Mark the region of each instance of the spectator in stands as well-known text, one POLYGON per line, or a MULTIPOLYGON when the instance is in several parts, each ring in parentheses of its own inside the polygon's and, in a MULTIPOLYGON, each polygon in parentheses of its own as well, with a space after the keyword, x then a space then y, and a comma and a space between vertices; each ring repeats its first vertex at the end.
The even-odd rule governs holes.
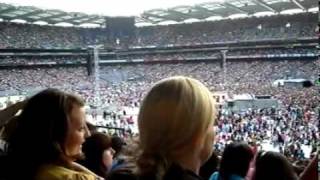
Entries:
POLYGON ((81 147, 85 140, 90 134, 85 122, 84 100, 72 94, 65 93, 56 89, 46 89, 35 95, 29 99, 17 121, 17 126, 15 130, 10 136, 8 140, 9 174, 8 179, 28 179, 45 180, 49 179, 56 180, 69 179, 74 180, 78 179, 93 180, 99 178, 93 172, 74 162, 83 156, 81 147))
POLYGON ((299 178, 298 177, 295 173, 293 168, 289 161, 282 154, 275 152, 270 152, 272 151, 266 152, 262 151, 260 152, 259 152, 256 158, 255 167, 255 172, 253 176, 253 180, 274 180, 278 179, 285 180, 296 180, 299 178))
POLYGON ((141 27, 137 29, 136 36, 128 39, 121 37, 121 42, 119 45, 116 41, 106 38, 108 33, 105 28, 99 28, 89 29, 85 28, 65 27, 43 26, 28 24, 18 24, 10 22, 0 22, 0 48, 27 48, 58 49, 83 48, 93 44, 108 44, 112 47, 122 48, 126 48, 134 46, 147 47, 151 45, 153 46, 184 45, 191 46, 219 42, 276 39, 284 39, 310 37, 316 37, 317 33, 313 30, 316 28, 317 17, 315 13, 296 14, 298 15, 266 17, 230 20, 226 20, 209 22, 201 22, 189 24, 178 24, 166 26, 141 27), (291 22, 291 27, 285 27, 284 22, 291 22), (236 30, 234 27, 238 27, 236 30))
POLYGON ((97 127, 91 123, 90 122, 86 122, 86 124, 91 134, 95 133, 96 131, 97 133, 97 127))
POLYGON ((210 178, 210 180, 244 180, 249 168, 250 163, 254 155, 249 145, 245 143, 234 143, 227 145, 223 153, 219 169, 219 172, 215 172, 210 178))
POLYGON ((8 106, 4 109, 0 110, 0 127, 4 125, 10 121, 16 114, 16 113, 24 107, 27 101, 26 100, 24 101, 18 102, 9 106, 8 106))
POLYGON ((123 149, 124 149, 126 144, 122 138, 118 136, 113 136, 112 139, 112 147, 115 151, 113 162, 112 169, 113 170, 117 169, 123 166, 125 162, 125 158, 123 156, 123 149))
POLYGON ((85 158, 80 163, 98 175, 102 177, 106 177, 108 172, 111 168, 113 160, 113 156, 115 152, 112 148, 111 142, 112 143, 111 137, 103 133, 97 132, 93 134, 88 138, 86 140, 82 147, 85 158))
POLYGON ((7 177, 6 176, 5 172, 3 172, 8 165, 8 161, 5 150, 6 149, 6 145, 5 143, 8 138, 8 137, 13 130, 15 129, 16 125, 16 119, 15 115, 16 115, 18 111, 22 109, 26 103, 26 101, 21 101, 23 102, 18 102, 9 106, 4 109, 0 110, 0 169, 2 170, 0 174, 0 179, 4 179, 7 177))
POLYGON ((181 77, 172 77, 161 81, 154 85, 145 97, 140 110, 138 120, 140 134, 139 155, 136 162, 137 169, 132 171, 132 173, 115 172, 111 174, 110 179, 133 179, 136 177, 143 179, 153 179, 157 180, 164 179, 191 179, 201 179, 198 175, 200 167, 211 155, 214 135, 213 126, 215 110, 212 96, 209 90, 201 83, 195 79, 179 76, 181 77))
POLYGON ((315 153, 314 156, 311 161, 305 169, 304 172, 302 172, 299 176, 300 180, 319 180, 320 178, 320 174, 318 173, 319 167, 320 169, 319 165, 317 165, 319 160, 318 157, 318 153, 315 153))

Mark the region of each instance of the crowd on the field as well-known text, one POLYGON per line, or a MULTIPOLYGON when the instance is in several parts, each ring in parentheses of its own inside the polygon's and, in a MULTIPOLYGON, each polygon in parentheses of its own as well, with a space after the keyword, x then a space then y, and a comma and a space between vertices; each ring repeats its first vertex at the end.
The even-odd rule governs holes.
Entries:
MULTIPOLYGON (((124 131, 108 131, 116 134, 112 135, 122 136, 125 140, 129 149, 125 149, 124 155, 114 159, 115 165, 108 168, 115 170, 103 175, 111 179, 115 176, 117 166, 125 166, 128 162, 127 156, 132 155, 131 149, 134 144, 131 140, 137 136, 131 132, 132 125, 136 124, 136 120, 125 116, 128 112, 120 107, 139 108, 142 104, 141 100, 151 88, 154 83, 164 78, 180 75, 188 76, 200 80, 212 92, 225 90, 232 94, 250 93, 257 95, 269 95, 279 101, 280 106, 261 109, 251 109, 241 112, 218 111, 213 130, 215 134, 213 149, 217 158, 215 162, 225 163, 227 154, 227 149, 231 148, 235 142, 246 142, 238 146, 250 148, 250 156, 248 163, 252 161, 251 165, 247 164, 245 174, 240 175, 248 179, 257 176, 259 168, 257 164, 261 153, 270 153, 277 157, 283 155, 282 163, 286 163, 290 170, 281 170, 282 173, 289 173, 294 177, 303 176, 305 170, 316 154, 316 149, 319 138, 320 99, 319 92, 319 87, 275 87, 271 86, 272 81, 281 78, 291 78, 302 77, 317 78, 320 69, 318 61, 258 61, 251 62, 241 61, 229 62, 225 65, 226 71, 226 77, 220 63, 197 63, 161 64, 114 66, 103 66, 100 70, 100 97, 102 102, 100 106, 106 108, 103 116, 105 120, 110 119, 114 122, 106 125, 124 128, 124 131), (110 112, 108 106, 117 107, 110 112)), ((94 104, 96 93, 94 76, 87 76, 85 68, 50 68, 48 69, 25 69, 1 70, 1 89, 8 90, 12 89, 19 92, 23 92, 30 89, 54 87, 72 93, 76 92, 86 100, 87 104, 94 104)), ((220 174, 223 168, 222 163, 216 174, 212 174, 210 178, 214 178, 220 174)), ((203 178, 209 179, 208 174, 202 174, 203 178)), ((240 153, 242 150, 237 150, 233 153, 240 153)), ((85 161, 80 163, 87 165, 85 161)), ((213 167, 211 167, 211 173, 213 173, 213 167)), ((236 144, 235 149, 239 148, 236 144)))

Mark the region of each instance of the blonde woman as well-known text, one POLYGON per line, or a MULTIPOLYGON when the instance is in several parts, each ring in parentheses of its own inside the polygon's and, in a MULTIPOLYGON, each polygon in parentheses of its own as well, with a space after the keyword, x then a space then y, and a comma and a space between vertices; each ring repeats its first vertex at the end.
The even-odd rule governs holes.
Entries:
POLYGON ((155 84, 148 93, 144 99, 139 113, 138 120, 140 140, 139 147, 139 155, 135 162, 135 168, 130 170, 121 170, 111 173, 109 179, 155 179, 159 180, 166 179, 176 179, 174 180, 186 179, 190 180, 195 179, 202 179, 197 175, 202 164, 211 156, 214 136, 213 125, 216 113, 213 99, 211 93, 202 83, 197 80, 190 78, 179 76, 165 79, 155 84))

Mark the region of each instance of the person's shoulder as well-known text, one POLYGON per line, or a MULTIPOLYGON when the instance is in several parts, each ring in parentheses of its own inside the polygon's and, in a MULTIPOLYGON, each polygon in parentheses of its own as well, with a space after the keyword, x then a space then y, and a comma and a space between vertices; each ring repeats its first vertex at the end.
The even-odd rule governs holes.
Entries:
POLYGON ((168 169, 168 170, 164 178, 166 180, 176 179, 183 180, 202 180, 202 178, 200 176, 189 170, 183 169, 180 165, 174 164, 168 169))
MULTIPOLYGON (((135 174, 131 168, 120 168, 109 173, 107 178, 105 179, 110 180, 120 180, 118 179, 125 180, 151 180, 155 179, 154 175, 150 175, 139 176, 135 174)), ((190 171, 182 169, 180 166, 174 165, 170 167, 163 179, 166 180, 170 180, 174 179, 179 180, 202 180, 202 178, 190 171)))
POLYGON ((35 180, 63 180, 61 179, 70 180, 96 180, 97 178, 97 177, 91 174, 83 172, 75 171, 61 166, 51 165, 44 165, 40 167, 36 175, 35 180))
POLYGON ((111 171, 108 175, 106 179, 109 180, 120 180, 118 179, 125 180, 138 180, 139 178, 135 175, 131 169, 125 168, 120 168, 118 169, 117 169, 113 171, 111 171))
POLYGON ((210 177, 209 180, 218 180, 219 174, 218 172, 214 172, 210 177))
POLYGON ((245 178, 237 175, 231 175, 230 178, 232 180, 245 180, 245 178))

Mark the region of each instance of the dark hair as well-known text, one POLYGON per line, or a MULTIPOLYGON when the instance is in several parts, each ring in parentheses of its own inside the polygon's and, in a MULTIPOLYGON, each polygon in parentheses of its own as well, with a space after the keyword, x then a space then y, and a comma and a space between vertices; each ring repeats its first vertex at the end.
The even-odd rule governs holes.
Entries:
POLYGON ((293 167, 292 166, 286 158, 285 156, 280 153, 274 152, 268 151, 270 152, 265 152, 261 151, 263 152, 259 152, 256 158, 255 167, 255 172, 253 176, 253 180, 268 180, 272 179, 291 180, 297 180, 298 178, 294 171, 293 167))
POLYGON ((115 155, 113 156, 117 157, 120 152, 121 154, 121 152, 123 149, 124 145, 126 145, 126 144, 122 138, 118 136, 113 136, 112 139, 112 147, 115 151, 115 155))
POLYGON ((33 177, 36 170, 40 165, 47 163, 59 161, 65 154, 65 150, 63 146, 68 128, 68 117, 75 105, 82 107, 85 103, 82 99, 75 95, 66 93, 56 89, 46 89, 31 97, 26 104, 17 120, 17 126, 8 139, 9 146, 8 147, 8 155, 14 167, 14 171, 18 170, 22 173, 24 177, 33 177))
POLYGON ((228 180, 231 175, 237 175, 243 177, 245 177, 249 168, 250 162, 251 161, 253 157, 253 153, 249 145, 245 143, 232 143, 228 145, 227 145, 223 153, 222 157, 219 171, 220 179, 227 180, 228 180))
POLYGON ((211 156, 208 160, 208 161, 204 162, 206 163, 202 165, 200 169, 199 174, 203 179, 209 179, 210 176, 216 171, 217 171, 219 162, 219 159, 216 153, 213 152, 211 156))
POLYGON ((81 162, 79 162, 98 175, 102 177, 106 177, 108 169, 103 163, 102 160, 103 156, 103 152, 107 149, 111 147, 111 138, 107 135, 103 133, 97 132, 96 132, 87 138, 85 142, 82 146, 82 149, 84 153, 85 157, 85 159, 81 162))
POLYGON ((90 132, 90 133, 94 133, 97 132, 97 127, 93 124, 89 122, 86 122, 86 124, 90 132))

